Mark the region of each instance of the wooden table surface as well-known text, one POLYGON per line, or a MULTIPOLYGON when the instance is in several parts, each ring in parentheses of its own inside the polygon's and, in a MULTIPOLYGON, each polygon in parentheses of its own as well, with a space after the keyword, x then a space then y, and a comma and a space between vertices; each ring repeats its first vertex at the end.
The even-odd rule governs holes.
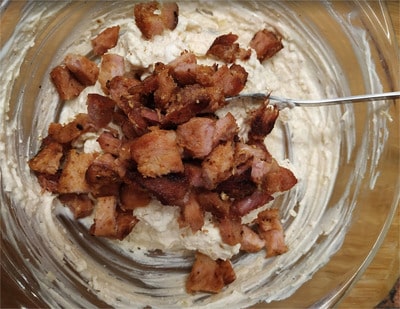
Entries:
MULTIPOLYGON (((362 309, 374 308, 384 299, 386 298, 399 277, 400 273, 399 245, 400 233, 400 208, 398 207, 397 212, 393 221, 390 229, 384 241, 377 254, 363 275, 338 306, 341 309, 353 308, 362 309)), ((400 2, 398 1, 387 1, 387 5, 395 30, 398 44, 400 41, 400 2)), ((400 309, 400 302, 394 307, 400 309)), ((399 301, 399 295, 396 296, 399 301)), ((397 290, 398 295, 400 291, 397 290)))

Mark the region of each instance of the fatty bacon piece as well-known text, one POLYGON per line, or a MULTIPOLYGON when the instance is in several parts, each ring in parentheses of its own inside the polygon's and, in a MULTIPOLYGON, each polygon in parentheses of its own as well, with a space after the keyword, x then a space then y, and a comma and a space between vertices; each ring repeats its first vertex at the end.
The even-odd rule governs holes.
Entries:
POLYGON ((266 102, 258 108, 251 112, 249 116, 250 130, 248 136, 250 142, 258 141, 256 142, 263 142, 265 138, 272 130, 279 115, 279 110, 276 106, 270 105, 266 102))
MULTIPOLYGON (((107 53, 107 54, 102 55, 101 60, 98 78, 99 84, 100 82, 101 87, 105 94, 109 94, 108 86, 108 82, 112 80, 115 76, 123 76, 125 73, 125 61, 124 57, 120 56, 121 55, 107 53)), ((118 102, 115 97, 110 97, 113 99, 118 102)))
POLYGON ((93 51, 96 56, 100 56, 107 52, 109 49, 115 47, 118 41, 120 26, 114 26, 105 29, 94 38, 91 41, 93 51))
POLYGON ((73 214, 75 219, 83 218, 84 217, 88 216, 92 213, 94 208, 94 204, 92 200, 89 198, 88 194, 79 194, 72 193, 68 194, 62 194, 58 196, 60 202, 69 207, 69 208, 73 214))
POLYGON ((132 158, 137 164, 138 171, 145 177, 156 177, 172 173, 184 172, 184 166, 181 157, 182 149, 178 146, 176 138, 176 131, 155 129, 132 141, 131 146, 130 146, 132 158))
POLYGON ((80 93, 84 90, 85 86, 78 81, 74 76, 70 70, 64 65, 58 65, 51 70, 50 74, 51 80, 57 91, 61 100, 70 100, 78 97, 80 93))
POLYGON ((61 160, 63 156, 63 146, 56 142, 51 141, 46 144, 42 144, 42 146, 38 153, 29 161, 29 165, 30 169, 38 173, 46 174, 51 175, 55 175, 58 171, 60 167, 61 160))
POLYGON ((260 62, 262 62, 272 57, 283 48, 282 37, 278 34, 273 32, 266 29, 264 29, 257 32, 252 39, 249 45, 256 51, 257 57, 260 62))
POLYGON ((152 2, 136 4, 134 8, 134 15, 136 24, 146 39, 150 39, 157 35, 161 35, 166 29, 173 30, 175 29, 178 23, 178 19, 179 9, 177 3, 159 3, 153 0, 152 2))
POLYGON ((73 54, 68 54, 64 59, 65 66, 69 69, 78 81, 85 86, 90 86, 95 84, 97 80, 99 74, 99 70, 96 63, 90 60, 86 57, 81 55, 73 54))
POLYGON ((234 43, 237 41, 238 37, 236 34, 230 33, 228 34, 222 35, 216 38, 208 50, 206 55, 211 55, 218 59, 219 59, 227 63, 234 63, 236 59, 245 60, 249 60, 251 53, 251 49, 246 50, 240 47, 238 43, 234 43))
POLYGON ((87 95, 87 109, 89 117, 96 128, 97 129, 103 128, 107 126, 112 120, 114 109, 116 104, 113 100, 108 97, 93 93, 87 95))
POLYGON ((258 225, 258 233, 265 241, 265 245, 267 253, 266 256, 269 257, 279 255, 285 253, 288 249, 285 243, 284 238, 284 234, 282 225, 279 219, 279 209, 268 209, 259 213, 256 221, 258 225))
POLYGON ((176 129, 178 143, 191 158, 203 158, 210 154, 214 147, 220 143, 220 142, 233 140, 238 132, 238 127, 232 114, 229 113, 222 118, 217 120, 204 117, 193 117, 187 122, 178 126, 177 131, 176 129))
POLYGON ((89 231, 95 236, 113 238, 121 240, 127 236, 131 231, 138 221, 136 217, 134 217, 132 213, 118 211, 117 206, 117 198, 114 196, 106 196, 97 198, 97 205, 95 209, 94 222, 89 231))
POLYGON ((192 267, 191 272, 186 282, 186 288, 187 292, 192 293, 201 291, 206 292, 213 293, 217 293, 221 291, 224 286, 233 282, 236 278, 231 262, 228 260, 224 261, 219 259, 215 261, 210 258, 210 257, 199 252, 197 252, 195 257, 195 261, 192 267))

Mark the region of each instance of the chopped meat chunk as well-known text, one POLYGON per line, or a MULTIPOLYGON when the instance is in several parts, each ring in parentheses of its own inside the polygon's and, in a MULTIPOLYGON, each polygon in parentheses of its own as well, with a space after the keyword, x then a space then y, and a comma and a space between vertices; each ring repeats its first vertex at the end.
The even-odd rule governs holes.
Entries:
POLYGON ((192 267, 191 272, 186 282, 186 290, 190 293, 201 291, 205 292, 216 293, 220 292, 224 286, 232 282, 237 278, 232 267, 232 264, 228 261, 219 260, 215 261, 206 255, 201 253, 197 252, 195 261, 192 267))
POLYGON ((95 85, 99 74, 99 70, 96 63, 88 59, 87 57, 75 54, 69 54, 65 57, 64 62, 66 66, 72 73, 79 82, 85 86, 95 85))
POLYGON ((245 85, 247 80, 248 74, 243 67, 237 64, 232 64, 229 68, 225 65, 220 67, 217 71, 213 76, 214 85, 218 87, 223 90, 224 95, 227 97, 238 95, 243 89, 245 85))
POLYGON ((203 158, 209 154, 212 151, 214 144, 213 140, 215 132, 215 120, 209 118, 199 117, 193 117, 187 122, 178 126, 177 131, 177 140, 179 144, 183 147, 186 153, 190 156, 194 158, 203 158))
POLYGON ((97 200, 97 205, 95 209, 94 216, 94 224, 92 225, 90 230, 93 235, 97 236, 114 238, 117 234, 117 224, 116 220, 117 214, 116 212, 117 200, 115 196, 106 196, 104 197, 99 197, 97 200))
POLYGON ((71 142, 76 139, 83 134, 91 130, 92 128, 92 124, 88 115, 83 113, 75 115, 74 120, 64 125, 57 123, 51 123, 48 130, 48 133, 51 138, 61 144, 66 144, 71 142))
POLYGON ((246 225, 242 225, 241 238, 241 243, 240 241, 242 251, 251 252, 257 252, 264 248, 265 244, 265 240, 264 240, 254 231, 249 227, 246 225))
POLYGON ((101 133, 97 140, 101 148, 104 152, 109 153, 116 156, 119 155, 121 146, 122 146, 122 141, 116 137, 110 132, 104 131, 106 132, 101 133))
POLYGON ((284 167, 278 165, 274 159, 270 172, 266 174, 263 185, 266 191, 271 194, 277 192, 281 192, 286 191, 292 188, 297 182, 297 180, 292 171, 284 167))
POLYGON ((55 175, 40 173, 36 173, 36 174, 39 184, 43 190, 54 193, 58 193, 58 184, 61 173, 61 170, 54 174, 55 175))
POLYGON ((272 130, 274 128, 275 122, 279 114, 278 108, 267 104, 263 104, 258 108, 251 113, 249 121, 250 123, 250 131, 248 135, 250 141, 258 141, 262 142, 265 138, 272 130))
POLYGON ((62 65, 58 65, 50 71, 50 76, 53 83, 58 93, 61 100, 70 100, 76 98, 83 90, 86 87, 77 80, 69 69, 62 65))
POLYGON ((150 39, 156 35, 161 35, 166 29, 173 30, 177 26, 178 22, 178 17, 179 9, 176 3, 163 3, 161 4, 155 1, 152 2, 135 4, 134 11, 135 20, 136 24, 146 39, 150 39))
POLYGON ((139 207, 143 207, 148 205, 152 199, 148 191, 143 188, 142 186, 135 182, 132 182, 128 184, 123 184, 120 189, 120 205, 123 210, 132 210, 139 207))
POLYGON ((117 214, 116 221, 116 233, 114 237, 117 239, 121 240, 125 238, 132 230, 138 221, 138 219, 131 213, 122 212, 118 212, 117 214))
MULTIPOLYGON (((99 71, 98 80, 101 86, 103 91, 107 94, 109 93, 107 86, 108 81, 112 80, 115 76, 123 76, 125 72, 125 62, 124 57, 116 54, 104 54, 102 57, 99 71)), ((113 96, 112 99, 117 101, 113 96)))
POLYGON ((232 206, 232 212, 240 216, 240 217, 245 215, 249 213, 251 211, 260 207, 273 200, 273 197, 269 194, 263 191, 259 191, 257 190, 252 193, 252 194, 241 199, 235 200, 232 206))
POLYGON ((74 149, 71 149, 67 155, 66 161, 59 180, 58 187, 58 192, 62 194, 65 193, 90 193, 90 188, 86 180, 85 174, 88 168, 98 154, 92 153, 80 153, 74 149))
POLYGON ((267 257, 278 255, 285 253, 288 249, 285 243, 284 238, 283 228, 281 223, 279 219, 279 209, 268 209, 259 213, 256 222, 258 223, 259 231, 260 236, 265 240, 265 244, 267 253, 267 257))
POLYGON ((184 206, 185 200, 189 190, 189 186, 187 180, 184 175, 178 174, 167 174, 167 175, 154 178, 148 177, 144 177, 140 175, 134 175, 134 180, 136 181, 145 188, 160 201, 164 205, 184 206))
POLYGON ((224 217, 219 220, 218 225, 221 237, 223 242, 229 245, 233 246, 241 242, 241 237, 242 227, 240 218, 231 217, 233 218, 225 217, 224 217))
POLYGON ((73 214, 75 219, 83 218, 84 217, 88 216, 92 213, 94 208, 94 204, 87 194, 76 194, 72 193, 70 194, 63 194, 59 196, 59 200, 64 204, 69 207, 69 208, 73 214))
POLYGON ((41 173, 52 175, 56 174, 60 167, 61 158, 63 157, 63 149, 62 145, 56 142, 51 142, 43 146, 39 153, 29 161, 29 165, 30 169, 36 172, 41 173))
MULTIPOLYGON (((124 102, 122 98, 125 98, 130 95, 129 89, 130 89, 135 86, 140 85, 140 81, 136 79, 131 77, 121 76, 115 76, 111 78, 110 78, 108 82, 107 83, 107 88, 109 92, 110 96, 119 106, 123 106, 124 102)), ((125 108, 119 107, 123 109, 125 108)))
POLYGON ((256 52, 258 60, 261 62, 272 57, 283 48, 282 40, 281 36, 271 31, 265 29, 257 32, 252 39, 250 43, 250 47, 254 49, 256 52))
POLYGON ((92 93, 88 94, 87 101, 87 106, 88 114, 92 122, 97 129, 102 128, 106 126, 111 122, 115 106, 115 102, 111 99, 105 96, 100 95, 98 94, 92 93))
POLYGON ((179 222, 181 227, 185 226, 189 226, 193 233, 197 232, 203 227, 204 223, 204 212, 196 199, 195 194, 189 192, 189 195, 184 201, 182 209, 180 222, 179 222))
POLYGON ((114 26, 105 29, 94 38, 91 41, 93 49, 94 54, 98 56, 102 55, 107 52, 110 48, 115 47, 118 41, 119 32, 120 30, 120 26, 114 26))
POLYGON ((204 210, 209 212, 213 214, 213 216, 219 219, 226 217, 229 215, 232 202, 228 199, 223 199, 217 192, 205 190, 200 190, 197 196, 197 199, 199 203, 204 210))
POLYGON ((205 187, 208 189, 215 189, 219 183, 229 178, 232 174, 233 165, 234 159, 234 148, 232 142, 228 142, 219 145, 215 147, 211 153, 205 159, 202 163, 203 173, 203 177, 205 181, 205 187))
POLYGON ((234 43, 237 41, 238 37, 236 34, 230 33, 228 34, 222 35, 216 38, 208 50, 206 55, 211 55, 227 63, 235 63, 236 59, 245 60, 249 59, 251 54, 251 49, 246 50, 242 48, 240 48, 238 43, 234 43))
POLYGON ((132 158, 137 162, 139 172, 146 177, 155 177, 168 174, 169 173, 174 173, 183 172, 184 168, 181 156, 181 150, 177 144, 175 132, 170 130, 161 130, 157 129, 143 135, 132 142, 131 149, 132 158))

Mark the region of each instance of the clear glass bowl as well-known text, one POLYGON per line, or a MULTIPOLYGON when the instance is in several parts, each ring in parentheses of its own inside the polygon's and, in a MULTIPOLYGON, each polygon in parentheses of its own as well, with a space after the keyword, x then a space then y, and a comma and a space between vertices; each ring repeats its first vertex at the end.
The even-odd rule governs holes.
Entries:
MULTIPOLYGON (((115 17, 132 14, 133 3, 121 2, 28 2, 2 2, 1 9, 2 30, 0 80, 0 122, 1 176, 2 282, 10 296, 3 297, 7 303, 3 306, 48 307, 94 307, 121 306, 138 307, 215 306, 278 308, 331 306, 336 304, 362 273, 374 256, 388 229, 399 202, 399 118, 398 105, 393 101, 349 105, 330 109, 337 122, 337 132, 340 142, 337 172, 332 179, 333 186, 325 197, 317 221, 303 221, 303 226, 311 225, 310 234, 315 233, 313 243, 303 250, 296 247, 297 257, 286 265, 279 265, 279 259, 265 262, 260 270, 251 268, 252 259, 242 255, 234 258, 233 262, 239 273, 249 272, 248 281, 231 287, 217 295, 185 296, 182 287, 157 288, 157 284, 147 286, 142 280, 150 270, 157 280, 171 283, 171 278, 183 278, 188 271, 191 259, 186 257, 178 258, 171 264, 170 255, 154 254, 148 257, 149 264, 140 264, 128 255, 122 255, 113 243, 91 238, 83 226, 55 214, 50 206, 40 210, 25 204, 51 203, 51 197, 41 194, 27 166, 27 161, 38 149, 41 136, 50 122, 57 119, 61 106, 57 99, 50 100, 43 93, 43 88, 48 87, 48 70, 61 61, 66 50, 80 43, 77 38, 104 14, 112 12, 115 17), (102 279, 108 276, 114 280, 109 287, 113 294, 105 297, 102 279), (274 291, 280 280, 285 286, 274 291), (328 223, 329 232, 320 227, 328 223), (93 270, 99 276, 93 277, 93 270)), ((331 66, 319 68, 317 60, 315 70, 323 85, 332 86, 338 95, 345 95, 399 90, 399 54, 388 14, 382 2, 297 2, 271 3, 271 18, 283 20, 288 26, 298 30, 300 37, 304 39, 303 52, 313 59, 323 58, 330 61, 331 66), (327 80, 324 69, 332 72, 336 79, 327 80)), ((291 191, 275 202, 281 204, 285 229, 291 229, 297 223, 292 211, 300 211, 301 196, 291 191)), ((284 131, 282 137, 290 147, 290 135, 284 131)), ((224 8, 225 2, 220 2, 220 10, 224 8)), ((283 155, 290 157, 287 151, 283 155)))

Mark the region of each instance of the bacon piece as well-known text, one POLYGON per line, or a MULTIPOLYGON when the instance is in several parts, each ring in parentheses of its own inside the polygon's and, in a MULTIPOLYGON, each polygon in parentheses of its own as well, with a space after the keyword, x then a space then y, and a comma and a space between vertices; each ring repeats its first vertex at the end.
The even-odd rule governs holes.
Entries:
POLYGON ((181 218, 179 219, 179 223, 180 227, 189 226, 193 233, 197 232, 203 227, 204 223, 204 212, 196 199, 195 194, 189 193, 188 197, 185 197, 181 213, 181 218))
POLYGON ((285 253, 288 249, 285 243, 284 238, 283 228, 279 219, 279 209, 268 209, 259 213, 256 222, 258 223, 259 233, 261 237, 265 240, 266 249, 267 253, 267 257, 278 255, 285 253))
POLYGON ((221 89, 223 89, 223 92, 226 97, 238 95, 243 89, 247 81, 248 74, 243 67, 237 64, 232 64, 229 68, 225 65, 221 66, 213 76, 213 81, 215 86, 217 86, 221 89))
POLYGON ((249 59, 251 54, 251 49, 246 50, 242 48, 240 48, 238 43, 234 43, 237 41, 238 37, 236 34, 230 33, 228 34, 222 35, 216 38, 208 50, 206 55, 211 55, 227 63, 235 63, 236 59, 245 60, 249 59))
POLYGON ((222 240, 225 243, 229 245, 233 246, 241 242, 241 238, 242 227, 241 223, 240 218, 228 217, 222 217, 218 222, 218 226, 222 240))
POLYGON ((50 71, 51 82, 52 81, 58 93, 61 100, 70 100, 76 98, 82 92, 85 87, 77 80, 69 69, 62 65, 58 65, 50 71))
POLYGON ((228 216, 230 212, 230 208, 232 203, 229 198, 223 199, 224 194, 218 194, 217 192, 205 190, 202 190, 197 193, 197 199, 199 203, 204 210, 213 214, 213 216, 220 219, 228 216))
POLYGON ((106 131, 102 133, 101 133, 97 140, 101 148, 104 152, 109 153, 116 156, 119 155, 120 149, 122 145, 122 141, 113 135, 112 133, 106 131))
POLYGON ((61 170, 60 170, 55 174, 53 175, 40 173, 36 173, 36 176, 40 185, 42 189, 53 193, 58 193, 58 185, 61 174, 61 170))
POLYGON ((63 194, 58 196, 59 200, 64 204, 69 207, 69 208, 73 214, 75 219, 83 218, 84 217, 88 216, 92 213, 94 208, 94 204, 87 194, 76 194, 72 193, 70 194, 63 194))
POLYGON ((184 167, 181 158, 181 150, 177 144, 175 131, 163 130, 157 129, 143 135, 132 142, 131 147, 131 152, 132 158, 138 165, 138 169, 141 174, 146 177, 155 177, 171 173, 184 172, 184 167))
POLYGON ((164 176, 153 178, 148 177, 144 177, 141 175, 133 174, 134 181, 136 181, 145 188, 159 200, 162 204, 167 205, 184 206, 185 198, 189 191, 189 185, 186 178, 185 179, 184 174, 168 174, 164 176))
MULTIPOLYGON (((110 97, 119 105, 117 106, 122 106, 127 102, 121 99, 124 98, 131 96, 129 91, 131 88, 141 84, 141 82, 135 78, 124 76, 113 76, 107 83, 107 87, 110 97)), ((119 107, 122 108, 124 111, 124 107, 119 107)))
POLYGON ((96 153, 80 153, 74 149, 71 149, 68 153, 66 158, 65 165, 63 169, 59 180, 58 187, 58 191, 60 194, 67 193, 90 193, 90 188, 85 178, 86 171, 97 155, 96 153))
POLYGON ((249 121, 250 123, 250 130, 248 136, 250 141, 257 141, 262 142, 265 138, 272 130, 274 128, 275 122, 279 115, 279 111, 277 107, 270 105, 267 103, 262 105, 251 113, 249 121))
POLYGON ((209 118, 199 117, 192 117, 189 121, 178 126, 176 131, 178 144, 183 147, 186 153, 193 158, 203 158, 208 155, 212 151, 214 144, 213 140, 215 132, 215 128, 216 124, 215 120, 209 118))
POLYGON ((278 165, 274 159, 273 161, 271 171, 264 176, 263 186, 266 191, 270 194, 277 192, 281 192, 286 191, 292 188, 297 182, 297 180, 292 171, 284 167, 278 165))
POLYGON ((252 194, 241 199, 236 200, 233 202, 232 209, 232 213, 233 213, 241 217, 247 214, 251 211, 260 207, 273 200, 273 197, 269 194, 263 191, 256 190, 252 194))
POLYGON ((106 153, 98 156, 96 158, 90 165, 87 169, 85 176, 86 180, 90 187, 92 193, 95 197, 99 196, 118 195, 121 180, 117 171, 115 167, 115 159, 110 153, 106 153))
POLYGON ((195 257, 195 261, 192 267, 191 272, 186 282, 186 289, 188 293, 192 293, 201 291, 206 292, 213 293, 217 293, 221 291, 224 286, 233 282, 236 278, 231 262, 228 259, 227 261, 219 260, 214 261, 208 256, 201 253, 197 252, 195 257))
POLYGON ((172 77, 169 73, 169 68, 165 68, 160 70, 156 73, 158 88, 154 91, 154 102, 156 107, 162 110, 166 110, 171 102, 175 100, 177 89, 177 85, 172 77))
POLYGON ((116 219, 117 215, 116 210, 117 202, 117 198, 114 196, 106 196, 97 198, 97 205, 95 209, 94 216, 94 222, 89 231, 95 236, 108 237, 114 238, 117 234, 117 224, 116 219))
POLYGON ((219 183, 216 189, 217 192, 220 192, 225 194, 231 198, 236 199, 241 199, 252 194, 257 188, 257 186, 251 179, 251 169, 249 168, 243 172, 239 173, 235 173, 223 182, 219 183))
POLYGON ((75 116, 74 120, 64 125, 57 123, 51 123, 48 130, 48 133, 51 138, 61 144, 66 144, 71 142, 76 139, 83 134, 93 129, 92 124, 88 115, 83 113, 80 113, 75 116))
POLYGON ((246 225, 242 225, 241 238, 240 245, 241 243, 241 250, 244 251, 252 253, 260 251, 261 249, 265 247, 265 240, 264 240, 254 231, 249 227, 246 225))
POLYGON ((120 199, 120 205, 121 209, 126 210, 132 210, 136 208, 146 206, 150 203, 151 199, 150 195, 142 186, 135 182, 131 182, 128 184, 124 184, 121 186, 119 195, 120 199))
POLYGON ((211 153, 206 157, 202 163, 202 172, 205 183, 205 187, 211 190, 216 188, 219 183, 229 178, 232 174, 233 165, 234 159, 234 148, 232 142, 227 142, 219 145, 215 147, 211 153))
POLYGON ((100 33, 94 38, 91 40, 92 48, 93 46, 93 51, 95 55, 100 56, 107 52, 109 49, 115 47, 118 41, 119 31, 120 31, 120 27, 119 25, 107 28, 100 33))
POLYGON ((193 163, 184 162, 184 173, 190 186, 194 188, 204 187, 204 183, 202 177, 202 170, 200 165, 193 163))
MULTIPOLYGON (((125 62, 124 57, 116 54, 104 54, 101 61, 98 79, 104 93, 109 94, 107 86, 107 82, 112 80, 115 76, 123 76, 125 72, 125 62)), ((117 100, 116 98, 112 96, 112 99, 117 100)))
POLYGON ((98 94, 92 93, 87 95, 87 106, 88 114, 92 122, 97 129, 103 128, 111 122, 115 106, 115 102, 111 99, 105 96, 100 95, 98 94))
POLYGON ((56 174, 60 167, 61 158, 63 157, 63 149, 62 145, 56 142, 50 142, 42 147, 42 149, 29 161, 29 165, 30 169, 36 172, 41 173, 52 175, 56 174))
POLYGON ((180 88, 176 96, 176 100, 172 102, 167 111, 164 121, 167 124, 171 123, 176 124, 181 124, 191 119, 191 118, 204 111, 210 106, 220 106, 221 104, 225 104, 223 93, 216 88, 210 87, 203 87, 197 84, 190 85, 180 88))
POLYGON ((161 35, 165 29, 174 30, 178 23, 178 15, 179 9, 176 3, 166 3, 160 4, 155 1, 152 2, 135 4, 134 11, 135 20, 136 24, 146 39, 150 39, 157 35, 161 35))
POLYGON ((66 66, 72 73, 79 82, 85 86, 89 86, 95 84, 99 75, 99 70, 96 63, 90 60, 86 57, 81 55, 73 54, 69 54, 64 58, 64 62, 66 66))
POLYGON ((115 238, 121 240, 125 238, 132 230, 136 224, 139 220, 131 213, 121 212, 117 212, 116 223, 116 233, 114 237, 115 238))
POLYGON ((256 51, 257 57, 260 62, 270 58, 273 56, 283 48, 282 39, 280 35, 266 29, 264 29, 257 32, 252 39, 249 45, 256 51))
POLYGON ((234 138, 237 134, 239 130, 239 128, 233 115, 229 112, 223 117, 217 120, 215 126, 215 132, 213 138, 214 145, 222 141, 229 141, 234 139, 234 138))

